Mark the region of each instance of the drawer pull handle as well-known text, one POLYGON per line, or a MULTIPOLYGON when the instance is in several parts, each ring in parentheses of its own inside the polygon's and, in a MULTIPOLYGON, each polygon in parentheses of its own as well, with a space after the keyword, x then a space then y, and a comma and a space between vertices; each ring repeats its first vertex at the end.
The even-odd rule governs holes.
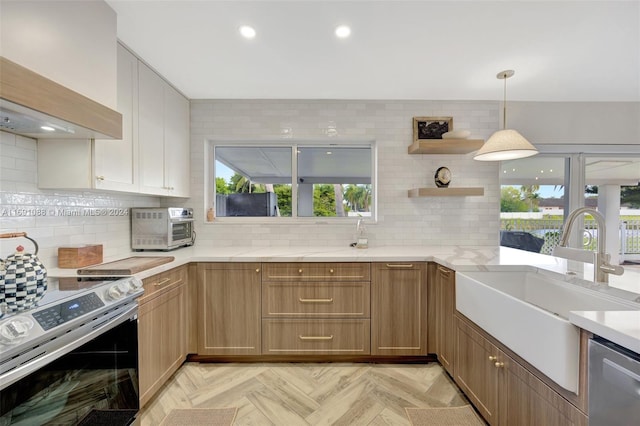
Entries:
POLYGON ((438 266, 438 270, 443 274, 448 276, 451 271, 442 267, 438 266))
POLYGON ((171 281, 171 278, 166 278, 154 284, 155 287, 159 287, 164 285, 171 281))
POLYGON ((259 267, 258 269, 257 267, 255 270, 256 273, 259 273, 260 271, 259 267))
POLYGON ((311 299, 299 298, 299 302, 302 303, 331 303, 333 302, 333 298, 319 299, 311 299))
POLYGON ((505 366, 504 362, 495 362, 494 365, 497 368, 503 368, 505 366))
POLYGON ((413 268, 414 265, 412 264, 391 264, 387 263, 386 266, 389 268, 413 268))
POLYGON ((304 270, 300 269, 299 268, 298 273, 303 273, 303 271, 304 270))
POLYGON ((330 271, 330 273, 334 273, 334 269, 330 269, 329 273, 330 271))
POLYGON ((307 336, 299 335, 299 339, 302 340, 333 340, 334 335, 324 336, 307 336))
POLYGON ((489 361, 496 361, 498 359, 497 356, 490 356, 488 357, 489 361))

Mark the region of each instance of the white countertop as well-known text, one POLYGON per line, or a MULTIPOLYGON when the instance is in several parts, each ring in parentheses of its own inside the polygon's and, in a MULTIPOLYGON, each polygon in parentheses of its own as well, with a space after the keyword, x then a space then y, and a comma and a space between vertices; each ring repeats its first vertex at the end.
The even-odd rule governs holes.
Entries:
POLYGON ((596 335, 600 336, 632 351, 640 354, 640 311, 572 311, 569 316, 570 321, 577 326, 590 331, 596 335))
MULTIPOLYGON (((236 247, 208 247, 196 246, 164 253, 154 252, 132 252, 131 256, 154 256, 165 255, 175 257, 175 261, 135 274, 142 279, 191 262, 332 262, 433 261, 457 271, 497 271, 508 270, 540 272, 577 285, 637 303, 640 310, 640 269, 632 270, 627 268, 622 276, 609 275, 609 285, 593 284, 593 265, 551 256, 502 247, 447 246, 443 247, 375 247, 364 249, 345 247, 282 248, 268 247, 258 248, 236 247)), ((606 339, 640 353, 640 311, 616 312, 576 312, 569 318, 574 324, 606 339)), ((49 268, 48 273, 51 277, 76 276, 76 270, 49 268)), ((105 259, 106 262, 120 259, 105 259)))

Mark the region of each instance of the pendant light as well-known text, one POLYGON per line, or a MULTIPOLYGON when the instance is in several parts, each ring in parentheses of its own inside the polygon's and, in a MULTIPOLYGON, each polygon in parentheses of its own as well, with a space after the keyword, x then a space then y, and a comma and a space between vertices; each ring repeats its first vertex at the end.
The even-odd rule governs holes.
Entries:
POLYGON ((483 161, 499 161, 523 158, 535 155, 538 153, 537 149, 525 138, 518 132, 514 130, 506 128, 506 80, 514 75, 514 70, 506 70, 496 74, 498 79, 504 80, 503 124, 503 129, 494 133, 477 152, 474 157, 474 160, 483 161))

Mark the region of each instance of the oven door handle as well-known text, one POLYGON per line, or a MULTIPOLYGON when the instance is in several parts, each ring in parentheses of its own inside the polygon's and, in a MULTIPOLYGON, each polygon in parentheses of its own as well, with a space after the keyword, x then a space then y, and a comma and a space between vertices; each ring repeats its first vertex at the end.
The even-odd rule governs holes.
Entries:
POLYGON ((9 371, 0 377, 0 390, 4 389, 22 378, 34 372, 95 338, 127 321, 137 317, 138 307, 137 303, 115 316, 106 318, 101 324, 90 327, 90 323, 71 332, 57 339, 72 339, 69 343, 63 345, 52 350, 47 349, 45 343, 42 347, 43 353, 32 360, 9 371), (76 335, 79 330, 83 331, 90 328, 94 328, 85 335, 78 337, 76 335))

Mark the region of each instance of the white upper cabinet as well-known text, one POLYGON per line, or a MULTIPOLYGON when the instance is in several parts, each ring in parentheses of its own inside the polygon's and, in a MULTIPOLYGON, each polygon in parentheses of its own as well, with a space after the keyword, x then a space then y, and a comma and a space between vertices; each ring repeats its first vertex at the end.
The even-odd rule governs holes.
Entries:
POLYGON ((138 192, 137 163, 138 159, 137 126, 137 75, 138 59, 124 47, 118 45, 118 101, 117 110, 122 114, 123 126, 123 139, 119 140, 51 140, 41 140, 38 144, 38 184, 40 188, 72 189, 97 189, 130 192, 138 192))
POLYGON ((140 193, 184 197, 189 197, 189 178, 190 174, 189 151, 189 101, 179 93, 148 67, 140 62, 138 70, 139 84, 139 121, 140 193))
POLYGON ((119 140, 43 140, 38 143, 38 186, 44 189, 93 189, 179 197, 189 197, 190 163, 189 134, 190 106, 189 101, 123 46, 118 45, 118 111, 123 115, 123 138, 119 140))
POLYGON ((123 138, 119 140, 94 140, 94 188, 99 189, 133 192, 138 192, 138 139, 137 135, 138 119, 138 59, 124 47, 118 44, 118 110, 122 115, 123 138))

